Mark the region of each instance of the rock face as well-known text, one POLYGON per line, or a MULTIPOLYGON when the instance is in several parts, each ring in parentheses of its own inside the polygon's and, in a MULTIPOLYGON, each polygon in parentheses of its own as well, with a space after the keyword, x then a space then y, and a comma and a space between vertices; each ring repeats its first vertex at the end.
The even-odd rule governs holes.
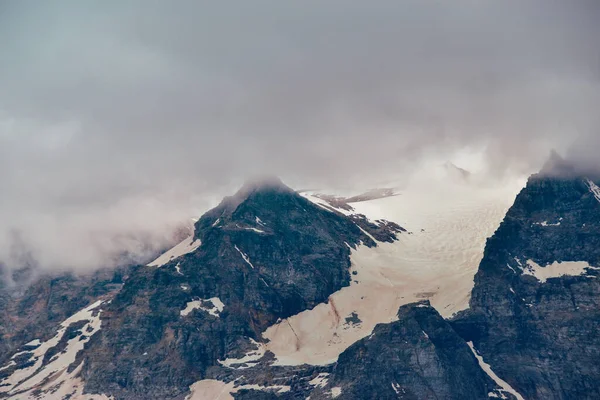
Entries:
MULTIPOLYGON (((79 310, 103 296, 109 296, 119 290, 122 285, 122 279, 128 269, 124 267, 113 270, 105 269, 86 276, 75 275, 71 273, 55 274, 44 274, 39 276, 30 283, 17 279, 12 279, 10 286, 0 279, 0 318, 2 322, 0 326, 0 365, 4 364, 12 353, 21 345, 35 339, 44 339, 52 336, 58 324, 79 310)), ((0 377, 5 376, 10 370, 0 371, 0 377)))
POLYGON ((566 173, 559 177, 533 176, 518 197, 494 236, 488 240, 484 256, 476 277, 469 310, 452 322, 454 326, 466 340, 471 341, 497 374, 527 399, 600 399, 600 283, 596 266, 600 268, 600 193, 593 181, 566 173))
POLYGON ((311 394, 311 399, 327 398, 332 389, 337 387, 341 390, 340 399, 484 399, 496 395, 498 387, 479 366, 477 360, 468 346, 442 317, 426 301, 400 307, 398 314, 399 321, 378 325, 370 336, 351 346, 340 356, 326 387, 311 394))
MULTIPOLYGON (((256 347, 251 341, 260 342, 262 332, 279 319, 288 317, 325 301, 334 292, 349 284, 350 248, 362 243, 368 246, 376 246, 366 223, 363 228, 344 215, 319 208, 277 180, 244 186, 236 195, 224 199, 220 205, 208 212, 196 223, 191 252, 156 267, 141 266, 134 269, 120 293, 104 309, 102 316, 102 329, 93 337, 85 354, 82 374, 88 391, 127 399, 182 398, 191 384, 212 374, 219 374, 219 360, 242 357, 245 352, 256 347)), ((376 226, 377 236, 394 241, 394 231, 376 226)))

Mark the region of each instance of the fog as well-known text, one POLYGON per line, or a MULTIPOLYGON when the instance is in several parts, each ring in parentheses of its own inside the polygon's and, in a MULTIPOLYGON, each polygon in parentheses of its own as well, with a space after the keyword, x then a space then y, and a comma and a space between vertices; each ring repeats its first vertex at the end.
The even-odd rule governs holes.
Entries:
POLYGON ((124 251, 139 262, 173 240, 173 232, 235 189, 250 175, 275 174, 294 187, 373 187, 384 181, 411 174, 428 165, 450 161, 457 163, 474 158, 490 179, 535 172, 541 167, 552 149, 587 168, 597 167, 600 144, 600 24, 600 3, 594 0, 482 1, 299 1, 212 2, 190 1, 23 1, 0 4, 0 258, 9 268, 29 263, 45 268, 71 268, 86 270, 114 264, 124 251))

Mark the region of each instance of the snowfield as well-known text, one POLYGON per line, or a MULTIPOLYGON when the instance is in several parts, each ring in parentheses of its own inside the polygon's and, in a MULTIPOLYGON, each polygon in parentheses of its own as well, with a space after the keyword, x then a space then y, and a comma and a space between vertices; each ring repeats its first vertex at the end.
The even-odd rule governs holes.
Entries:
MULTIPOLYGON (((271 326, 263 335, 269 341, 265 346, 276 355, 275 365, 298 365, 302 364, 325 365, 336 361, 339 354, 355 342, 370 335, 376 324, 392 322, 397 319, 396 313, 401 305, 427 298, 444 318, 467 308, 474 277, 482 257, 486 239, 494 233, 525 182, 521 179, 491 187, 476 185, 445 179, 414 181, 394 196, 349 204, 355 209, 354 213, 364 214, 371 220, 384 219, 396 222, 410 232, 398 234, 399 241, 392 243, 378 243, 378 247, 372 248, 361 246, 351 252, 352 284, 331 295, 329 301, 271 326), (354 312, 361 322, 355 323, 348 319, 354 312)), ((304 196, 327 210, 329 206, 311 193, 304 196)))

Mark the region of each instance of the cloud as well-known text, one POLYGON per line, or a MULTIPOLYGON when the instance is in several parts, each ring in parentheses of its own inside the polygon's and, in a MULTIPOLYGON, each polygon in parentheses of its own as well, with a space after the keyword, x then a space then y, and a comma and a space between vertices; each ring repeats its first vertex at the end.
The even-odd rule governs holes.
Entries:
POLYGON ((599 6, 596 1, 416 1, 307 1, 294 3, 274 1, 240 2, 226 4, 181 0, 177 1, 33 2, 28 0, 0 5, 0 88, 0 185, 3 194, 0 209, 0 259, 7 259, 13 232, 18 232, 44 266, 96 267, 110 262, 113 253, 121 251, 122 235, 134 238, 127 248, 161 246, 173 228, 210 206, 249 175, 276 174, 295 186, 328 185, 371 182, 388 175, 407 173, 429 159, 446 160, 470 148, 483 153, 491 173, 532 172, 541 166, 552 148, 581 162, 595 163, 591 143, 597 145, 600 96, 599 6))

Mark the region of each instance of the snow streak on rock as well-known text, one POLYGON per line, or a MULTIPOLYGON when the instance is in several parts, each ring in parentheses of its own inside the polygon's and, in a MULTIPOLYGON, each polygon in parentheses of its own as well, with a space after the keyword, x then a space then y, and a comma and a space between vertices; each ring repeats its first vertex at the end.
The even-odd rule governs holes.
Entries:
POLYGON ((194 240, 193 235, 185 239, 181 242, 169 250, 164 253, 156 259, 147 265, 153 267, 160 267, 175 259, 192 252, 199 248, 202 242, 198 239, 194 240))
MULTIPOLYGON (((491 368, 489 364, 485 363, 483 359, 477 352, 472 342, 467 342, 470 348, 477 360, 480 366, 487 375, 495 381, 497 385, 501 387, 501 392, 506 392, 511 394, 515 396, 519 400, 524 400, 524 398, 506 382, 497 376, 491 368)), ((493 392, 490 392, 489 397, 494 397, 507 398, 503 394, 497 395, 493 392)))
POLYGON ((237 245, 233 247, 239 252, 243 259, 250 267, 254 269, 254 267, 252 263, 250 261, 248 256, 237 247, 237 245))
POLYGON ((600 203, 600 187, 597 186, 594 182, 589 179, 587 181, 588 188, 589 186, 590 191, 595 197, 600 203))

